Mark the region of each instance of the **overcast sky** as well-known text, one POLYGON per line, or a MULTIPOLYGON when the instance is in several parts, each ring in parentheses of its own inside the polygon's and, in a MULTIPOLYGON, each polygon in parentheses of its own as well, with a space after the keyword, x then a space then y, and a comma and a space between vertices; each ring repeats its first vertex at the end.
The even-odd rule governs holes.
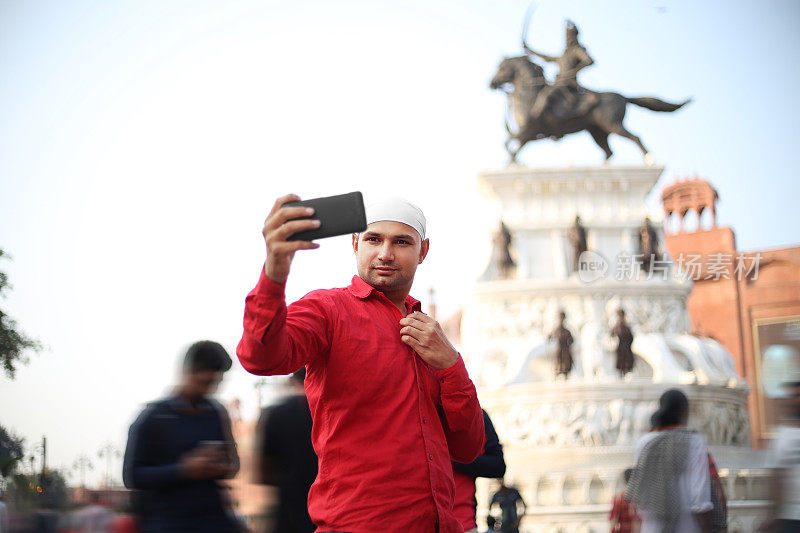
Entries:
MULTIPOLYGON (((94 456, 106 440, 123 450, 128 426, 144 403, 166 393, 175 376, 176 360, 189 343, 202 338, 218 339, 233 354, 240 334, 244 297, 256 281, 265 254, 260 225, 276 197, 292 191, 306 198, 359 190, 368 198, 389 193, 414 199, 428 214, 432 249, 413 290, 427 305, 428 288, 435 287, 440 314, 454 313, 488 260, 490 232, 498 216, 478 193, 476 174, 505 165, 504 97, 487 86, 503 56, 520 54, 520 32, 527 1, 176 1, 0 1, 0 246, 14 258, 0 264, 15 287, 0 306, 48 348, 20 369, 14 382, 0 377, 0 423, 31 442, 47 434, 51 465, 69 466, 80 452, 94 456)), ((584 86, 633 96, 652 95, 673 101, 694 98, 690 106, 670 115, 629 107, 625 124, 642 138, 665 171, 658 187, 697 173, 720 191, 719 220, 735 229, 740 250, 796 245, 800 240, 797 89, 800 85, 800 4, 794 1, 559 1, 539 2, 531 23, 529 44, 552 54, 563 50, 563 20, 573 19, 595 64, 580 74, 584 86)), ((297 258, 287 289, 291 301, 314 288, 347 285, 355 269, 347 238, 336 238, 297 258)), ((531 143, 519 158, 530 166, 597 165, 603 155, 585 132, 557 142, 531 143)), ((247 416, 255 412, 253 377, 236 364, 221 388, 222 398, 241 397, 247 416)), ((629 141, 612 137, 613 165, 642 164, 641 154, 629 141)), ((648 203, 658 215, 656 192, 648 203)), ((92 480, 103 474, 98 460, 92 480)))

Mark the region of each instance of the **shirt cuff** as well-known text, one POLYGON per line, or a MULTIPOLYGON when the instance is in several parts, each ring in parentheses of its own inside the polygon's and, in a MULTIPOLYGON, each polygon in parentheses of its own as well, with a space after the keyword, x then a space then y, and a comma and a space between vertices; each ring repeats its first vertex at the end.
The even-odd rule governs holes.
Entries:
POLYGON ((462 358, 459 354, 458 360, 454 364, 447 368, 437 371, 441 386, 442 392, 450 392, 462 390, 472 383, 462 358))
POLYGON ((283 299, 285 295, 285 282, 280 284, 273 281, 266 276, 264 267, 262 267, 260 273, 259 279, 254 291, 256 294, 273 298, 283 299))

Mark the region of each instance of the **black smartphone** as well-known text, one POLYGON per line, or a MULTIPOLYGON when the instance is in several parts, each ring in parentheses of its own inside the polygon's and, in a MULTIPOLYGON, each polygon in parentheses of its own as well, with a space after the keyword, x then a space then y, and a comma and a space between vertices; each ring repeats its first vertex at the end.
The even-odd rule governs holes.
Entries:
POLYGON ((317 228, 292 234, 287 240, 300 240, 311 241, 317 239, 364 231, 367 227, 365 210, 362 193, 357 191, 340 195, 298 201, 286 202, 283 206, 301 206, 314 208, 314 214, 308 217, 301 217, 292 220, 311 219, 320 220, 321 225, 317 228))

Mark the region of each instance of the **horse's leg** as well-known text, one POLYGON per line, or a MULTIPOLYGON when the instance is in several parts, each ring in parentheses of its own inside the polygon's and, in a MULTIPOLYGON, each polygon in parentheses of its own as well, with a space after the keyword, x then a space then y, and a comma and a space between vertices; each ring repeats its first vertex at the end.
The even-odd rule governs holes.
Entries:
POLYGON ((598 146, 605 152, 607 161, 613 154, 613 153, 609 146, 608 141, 608 132, 605 131, 596 126, 590 126, 586 129, 591 135, 598 146))
POLYGON ((638 136, 635 135, 630 132, 620 123, 613 124, 612 127, 611 132, 632 140, 641 150, 646 160, 651 157, 648 151, 643 144, 638 136))
POLYGON ((509 156, 509 160, 508 164, 516 164, 516 157, 518 153, 521 146, 515 149, 511 147, 511 143, 516 139, 513 137, 509 137, 505 143, 505 148, 509 156))

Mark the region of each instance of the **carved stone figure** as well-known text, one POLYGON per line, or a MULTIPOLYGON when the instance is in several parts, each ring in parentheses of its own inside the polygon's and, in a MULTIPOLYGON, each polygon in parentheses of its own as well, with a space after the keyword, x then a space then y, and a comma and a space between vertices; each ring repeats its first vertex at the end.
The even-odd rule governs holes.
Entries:
POLYGON ((493 235, 492 240, 493 246, 489 264, 480 279, 483 281, 489 281, 499 279, 508 279, 511 275, 516 265, 511 255, 510 249, 512 241, 512 236, 506 225, 501 221, 498 229, 493 235))
POLYGON ((641 256, 642 269, 646 272, 651 272, 654 262, 661 260, 659 249, 658 237, 655 229, 647 216, 645 218, 642 225, 639 229, 639 248, 641 256))
POLYGON ((572 334, 565 326, 566 313, 562 311, 559 316, 560 318, 559 326, 550 334, 549 338, 557 340, 558 346, 555 356, 555 365, 556 375, 562 375, 567 376, 571 370, 573 365, 573 359, 571 353, 571 346, 574 342, 572 334))
POLYGON ((633 370, 634 364, 634 356, 632 350, 633 334, 625 319, 625 311, 620 308, 617 312, 618 319, 616 324, 612 331, 612 335, 618 339, 616 351, 617 358, 616 361, 616 368, 622 377, 633 370))
POLYGON ((595 63, 578 40, 579 28, 571 21, 566 21, 566 40, 564 52, 559 56, 552 56, 538 52, 530 48, 523 42, 525 51, 548 62, 557 63, 559 70, 553 84, 543 88, 538 95, 531 112, 532 117, 537 121, 545 110, 558 95, 565 101, 566 106, 556 107, 552 111, 563 119, 578 117, 587 113, 598 101, 597 94, 591 91, 586 91, 577 81, 577 72, 595 63))
POLYGON ((577 272, 579 268, 579 258, 581 254, 587 250, 587 235, 586 228, 582 225, 580 217, 576 215, 574 225, 568 230, 568 235, 573 251, 573 263, 572 268, 573 272, 577 272))

